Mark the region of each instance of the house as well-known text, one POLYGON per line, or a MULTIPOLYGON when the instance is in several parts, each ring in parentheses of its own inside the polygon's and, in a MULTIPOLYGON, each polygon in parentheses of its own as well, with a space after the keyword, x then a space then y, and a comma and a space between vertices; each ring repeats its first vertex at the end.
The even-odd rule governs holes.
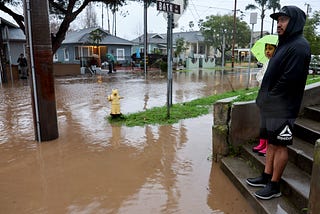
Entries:
POLYGON ((26 37, 23 31, 16 25, 0 17, 0 28, 1 34, 0 38, 1 42, 1 47, 4 51, 4 53, 7 63, 15 65, 17 64, 17 58, 18 60, 20 54, 22 53, 26 56, 26 37))
POLYGON ((10 22, 5 19, 0 17, 0 48, 1 52, 0 75, 0 82, 6 82, 9 80, 19 79, 17 60, 22 52, 26 56, 26 37, 21 29, 16 25, 10 22))
MULTIPOLYGON (((201 68, 211 68, 215 66, 215 51, 213 47, 205 42, 202 33, 199 31, 191 31, 189 32, 181 32, 173 33, 172 38, 172 47, 175 51, 177 45, 176 44, 177 40, 181 38, 184 42, 184 46, 185 50, 173 59, 173 61, 177 66, 185 64, 187 69, 203 67, 201 68)), ((167 55, 167 34, 148 34, 147 43, 148 53, 160 54, 167 55)), ((144 35, 132 40, 133 45, 132 52, 144 52, 144 35)))
POLYGON ((102 29, 98 27, 93 28, 88 28, 70 32, 67 34, 65 39, 62 43, 60 47, 54 55, 53 59, 55 63, 76 64, 80 64, 81 67, 86 66, 91 57, 97 57, 99 62, 103 62, 107 61, 106 55, 111 54, 114 56, 116 63, 123 64, 130 64, 131 58, 131 52, 132 42, 112 35, 102 29))
MULTIPOLYGON (((236 61, 241 63, 242 62, 247 62, 249 61, 249 57, 250 45, 249 43, 248 46, 243 48, 235 48, 235 57, 236 61)), ((252 46, 254 45, 256 41, 260 39, 261 32, 260 31, 256 31, 252 33, 252 46)), ((271 34, 267 31, 263 31, 263 36, 271 34)))
MULTIPOLYGON (((183 38, 185 42, 186 51, 182 54, 182 58, 209 58, 214 56, 214 51, 213 47, 209 45, 204 42, 204 38, 200 31, 191 31, 189 32, 181 32, 173 33, 173 40, 172 38, 173 45, 173 49, 177 48, 176 47, 176 42, 178 38, 183 38)), ((147 40, 148 49, 148 53, 158 53, 166 55, 167 53, 167 34, 149 33, 147 40)), ((141 36, 131 41, 133 43, 132 52, 135 53, 137 49, 142 53, 144 50, 144 35, 141 36)))

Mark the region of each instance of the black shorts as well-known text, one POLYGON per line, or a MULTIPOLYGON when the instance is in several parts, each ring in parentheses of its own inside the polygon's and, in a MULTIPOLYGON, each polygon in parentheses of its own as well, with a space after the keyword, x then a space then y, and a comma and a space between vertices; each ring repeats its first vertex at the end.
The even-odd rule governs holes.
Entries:
POLYGON ((293 141, 293 128, 295 120, 296 119, 278 118, 265 118, 264 123, 265 124, 261 123, 261 129, 265 128, 267 132, 267 136, 268 142, 269 144, 285 146, 290 145, 292 145, 293 141))

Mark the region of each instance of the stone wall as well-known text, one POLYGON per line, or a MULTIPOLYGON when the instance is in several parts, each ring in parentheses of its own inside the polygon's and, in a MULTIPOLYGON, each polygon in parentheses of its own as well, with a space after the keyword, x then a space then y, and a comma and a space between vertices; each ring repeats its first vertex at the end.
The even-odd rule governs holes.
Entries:
POLYGON ((215 68, 215 59, 213 58, 206 59, 204 58, 203 57, 202 68, 215 68))
POLYGON ((221 100, 220 100, 215 103, 213 107, 213 133, 213 158, 218 161, 224 156, 229 154, 231 149, 237 150, 240 145, 249 141, 257 139, 259 135, 260 118, 259 114, 259 110, 254 101, 246 102, 237 102, 233 103, 233 100, 237 97, 233 97, 221 100))
POLYGON ((186 69, 194 69, 199 68, 199 59, 193 58, 187 58, 186 61, 186 69))
MULTIPOLYGON (((213 121, 212 134, 213 138, 212 142, 213 154, 213 158, 218 160, 222 157, 229 154, 231 151, 231 149, 236 150, 244 143, 254 140, 258 139, 259 135, 260 125, 260 119, 259 110, 254 101, 244 102, 232 102, 237 97, 230 97, 232 98, 223 99, 216 102, 213 107, 213 121)), ((301 106, 300 114, 303 113, 303 107, 320 104, 320 83, 315 83, 306 86, 303 100, 301 106)))

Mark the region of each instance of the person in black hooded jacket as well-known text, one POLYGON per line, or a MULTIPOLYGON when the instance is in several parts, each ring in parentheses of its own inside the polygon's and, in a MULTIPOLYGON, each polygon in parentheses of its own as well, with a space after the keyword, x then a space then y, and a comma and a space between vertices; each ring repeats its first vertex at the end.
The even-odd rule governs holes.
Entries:
POLYGON ((256 99, 256 103, 265 119, 261 126, 267 130, 268 145, 265 168, 261 176, 254 178, 249 178, 246 180, 247 184, 257 187, 265 187, 254 193, 256 197, 262 199, 269 199, 281 196, 279 182, 288 161, 288 154, 287 145, 292 145, 292 128, 298 115, 302 100, 307 77, 311 54, 309 44, 303 36, 303 30, 306 19, 306 15, 302 10, 295 6, 283 6, 279 12, 270 15, 271 18, 277 21, 277 29, 279 40, 278 45, 273 57, 271 58, 256 99))

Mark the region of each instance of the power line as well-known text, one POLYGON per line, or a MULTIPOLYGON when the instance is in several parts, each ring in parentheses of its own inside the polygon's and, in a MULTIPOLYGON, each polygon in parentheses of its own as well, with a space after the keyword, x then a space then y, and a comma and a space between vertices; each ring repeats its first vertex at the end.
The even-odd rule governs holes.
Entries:
POLYGON ((194 8, 196 13, 197 14, 199 19, 201 18, 198 12, 196 7, 195 6, 195 5, 192 0, 190 0, 190 1, 194 8))

